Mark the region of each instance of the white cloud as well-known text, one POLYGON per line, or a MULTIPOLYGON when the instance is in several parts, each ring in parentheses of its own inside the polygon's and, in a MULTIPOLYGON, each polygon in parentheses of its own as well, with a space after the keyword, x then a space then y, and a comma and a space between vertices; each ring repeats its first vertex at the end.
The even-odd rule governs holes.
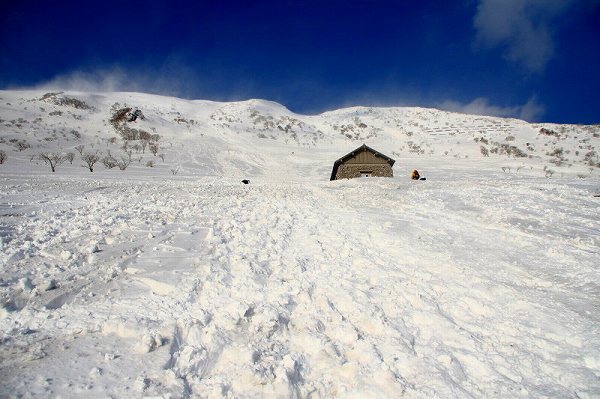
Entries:
POLYGON ((531 122, 536 121, 544 114, 545 110, 542 104, 540 104, 535 96, 534 96, 527 100, 529 101, 520 107, 518 118, 531 122))
POLYGON ((522 65, 530 72, 540 72, 555 53, 552 37, 552 28, 558 17, 565 13, 578 0, 478 0, 477 12, 473 22, 477 33, 476 42, 479 46, 486 48, 492 48, 500 46, 505 50, 504 56, 509 60, 522 65))
POLYGON ((468 114, 503 117, 508 117, 521 119, 532 122, 537 120, 544 114, 544 108, 533 95, 525 104, 521 105, 504 107, 490 104, 488 99, 481 97, 475 99, 468 103, 463 103, 451 100, 447 100, 437 105, 441 109, 454 112, 459 112, 468 114))
POLYGON ((137 85, 132 81, 128 81, 126 74, 118 68, 110 70, 105 70, 94 72, 85 72, 77 71, 62 75, 56 76, 50 80, 37 85, 36 88, 45 89, 56 89, 89 92, 102 92, 125 91, 136 91, 137 85))
POLYGON ((185 68, 177 67, 166 67, 155 70, 140 68, 136 70, 126 70, 117 66, 88 71, 74 71, 56 76, 48 81, 27 88, 54 90, 61 90, 91 92, 114 92, 118 91, 139 92, 185 97, 191 95, 191 88, 195 85, 199 85, 200 81, 185 68))

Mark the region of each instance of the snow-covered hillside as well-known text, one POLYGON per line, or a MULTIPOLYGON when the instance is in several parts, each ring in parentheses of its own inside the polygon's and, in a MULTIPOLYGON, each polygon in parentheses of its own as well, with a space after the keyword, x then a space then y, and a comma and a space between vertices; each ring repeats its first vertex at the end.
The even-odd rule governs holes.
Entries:
POLYGON ((600 197, 598 158, 599 126, 559 126, 414 108, 350 108, 312 116, 295 115, 277 103, 256 100, 234 103, 192 101, 135 93, 60 93, 0 91, 0 149, 8 155, 0 170, 0 397, 304 397, 513 398, 546 397, 600 397, 600 197), (393 177, 328 182, 334 160, 364 143, 396 159, 393 177), (53 174, 39 155, 62 154, 74 153, 72 164, 65 158, 53 174), (100 157, 92 174, 83 164, 79 152, 100 157), (407 176, 416 167, 428 180, 412 182, 407 176), (125 170, 104 167, 102 160, 126 163, 125 170))
MULTIPOLYGON (((75 93, 28 91, 0 91, 0 148, 9 155, 4 170, 22 170, 24 161, 40 166, 34 170, 45 171, 46 167, 39 157, 40 152, 75 154, 73 162, 59 167, 63 175, 76 173, 68 170, 81 167, 79 152, 97 154, 102 158, 108 155, 119 161, 123 156, 133 161, 125 173, 137 173, 152 161, 156 170, 152 173, 144 170, 143 174, 166 176, 174 170, 185 176, 218 176, 258 178, 269 180, 327 180, 334 160, 364 143, 398 160, 395 173, 405 175, 413 169, 459 161, 471 168, 526 172, 534 176, 564 175, 584 177, 600 173, 600 126, 531 124, 518 120, 460 114, 421 108, 348 108, 312 116, 296 115, 277 103, 259 100, 225 103, 186 100, 136 93, 75 93), (143 146, 155 142, 156 155, 143 146), (137 110, 142 116, 131 121, 131 115, 137 110)), ((113 174, 120 175, 116 166, 113 174)))

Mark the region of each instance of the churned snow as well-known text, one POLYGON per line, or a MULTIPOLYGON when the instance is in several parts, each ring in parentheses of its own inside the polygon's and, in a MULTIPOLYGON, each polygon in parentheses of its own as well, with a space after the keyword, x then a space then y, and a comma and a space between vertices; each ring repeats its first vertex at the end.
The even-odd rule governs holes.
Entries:
POLYGON ((562 136, 539 134, 540 127, 523 122, 415 109, 346 109, 315 116, 296 115, 277 104, 256 100, 239 103, 194 102, 133 93, 99 94, 71 93, 95 108, 85 111, 42 102, 40 92, 0 92, 2 144, 9 157, 0 168, 0 397, 295 397, 519 398, 540 397, 592 398, 600 396, 600 207, 598 171, 589 167, 581 146, 598 147, 597 128, 542 125, 562 136), (165 159, 152 168, 142 166, 154 156, 146 152, 124 172, 99 165, 92 174, 77 161, 61 164, 53 174, 34 155, 46 149, 69 151, 78 144, 117 155, 120 145, 103 141, 117 135, 107 123, 110 104, 128 102, 147 117, 137 125, 156 129, 165 159), (395 177, 328 181, 334 160, 364 143, 396 159, 395 177), (515 135, 509 142, 524 149, 537 141, 532 159, 480 154, 479 136, 499 143, 507 135, 515 135), (562 165, 544 147, 552 142, 564 148, 562 165), (17 152, 12 138, 28 140, 32 147, 17 152), (411 169, 418 168, 427 181, 410 181, 411 169), (75 128, 82 136, 74 140, 67 132, 75 128), (451 136, 450 124, 461 130, 451 136), (58 108, 63 115, 47 115, 58 108))

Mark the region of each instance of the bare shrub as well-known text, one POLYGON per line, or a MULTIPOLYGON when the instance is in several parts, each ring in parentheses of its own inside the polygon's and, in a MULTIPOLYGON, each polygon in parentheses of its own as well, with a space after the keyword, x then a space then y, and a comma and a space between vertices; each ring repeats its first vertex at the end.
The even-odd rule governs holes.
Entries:
POLYGON ((117 166, 118 166, 120 170, 126 170, 129 165, 130 165, 132 161, 130 155, 128 156, 122 156, 120 160, 117 162, 117 166))
POLYGON ((489 157, 489 153, 488 149, 484 146, 482 146, 484 145, 480 146, 480 150, 481 154, 485 157, 489 157))
POLYGON ((3 164, 7 158, 7 155, 5 151, 4 150, 0 150, 0 164, 3 164))
POLYGON ((40 99, 41 101, 45 101, 63 93, 62 91, 60 92, 48 92, 43 95, 42 96, 40 99))
POLYGON ((57 166, 60 165, 66 161, 66 156, 60 153, 51 153, 45 152, 40 154, 39 153, 38 158, 43 161, 50 166, 52 172, 55 172, 57 166))
POLYGON ((545 128, 541 128, 539 132, 539 134, 550 136, 560 137, 560 134, 550 129, 545 128))
POLYGON ((67 160, 68 160, 71 165, 72 165, 73 161, 75 157, 75 154, 72 152, 70 152, 65 155, 67 160))
POLYGON ((149 148, 151 152, 154 156, 156 156, 159 148, 157 144, 155 143, 149 143, 149 148))
POLYGON ((108 169, 111 169, 117 166, 118 165, 118 161, 109 153, 101 159, 104 166, 108 169))
POLYGON ((87 153, 82 155, 82 159, 86 164, 87 168, 92 172, 93 172, 95 163, 96 163, 100 160, 100 156, 97 152, 95 153, 87 153))
POLYGON ((116 102, 112 107, 112 115, 109 121, 113 127, 121 136, 125 140, 135 140, 158 141, 160 137, 158 134, 152 134, 146 131, 128 126, 128 123, 134 122, 138 119, 146 119, 140 109, 134 109, 130 107, 122 107, 116 102))
POLYGON ((563 148, 556 148, 551 152, 550 152, 545 153, 550 156, 552 156, 561 157, 563 154, 563 148))
POLYGON ((157 155, 159 156, 157 157, 161 158, 162 162, 164 163, 165 158, 165 154, 163 153, 157 155))
POLYGON ((527 154, 515 146, 502 143, 493 142, 494 147, 490 148, 490 152, 494 154, 504 155, 505 153, 508 157, 512 156, 516 158, 521 157, 527 157, 527 154))
POLYGON ((116 130, 119 130, 120 125, 124 123, 128 120, 128 114, 132 109, 129 107, 124 107, 126 108, 117 109, 113 114, 110 120, 110 122, 116 130))
POLYGON ((85 147, 84 145, 78 145, 74 147, 76 151, 77 150, 79 153, 81 157, 82 155, 82 153, 85 147))
POLYGON ((138 129, 139 138, 140 140, 151 141, 153 140, 153 135, 150 133, 146 131, 140 129, 139 131, 138 129))
POLYGON ((146 167, 154 167, 154 163, 155 164, 153 160, 149 160, 148 162, 147 160, 146 167))
POLYGON ((23 151, 31 147, 30 146, 26 141, 18 141, 16 144, 16 146, 19 152, 23 151))
POLYGON ((173 175, 177 175, 180 170, 180 167, 178 166, 175 168, 171 169, 172 176, 173 175))
POLYGON ((69 106, 77 109, 90 110, 94 108, 90 106, 84 102, 78 99, 69 97, 55 97, 54 101, 53 101, 56 105, 60 105, 69 106))
POLYGON ((595 151, 593 150, 588 152, 584 155, 584 162, 585 162, 590 166, 594 166, 596 163, 595 159, 597 158, 597 155, 595 151))

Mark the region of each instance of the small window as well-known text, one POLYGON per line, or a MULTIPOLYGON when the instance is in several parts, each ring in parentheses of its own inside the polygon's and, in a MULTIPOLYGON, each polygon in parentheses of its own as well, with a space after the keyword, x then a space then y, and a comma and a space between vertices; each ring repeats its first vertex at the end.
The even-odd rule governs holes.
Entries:
POLYGON ((360 174, 361 177, 372 177, 372 171, 361 171, 360 174))

